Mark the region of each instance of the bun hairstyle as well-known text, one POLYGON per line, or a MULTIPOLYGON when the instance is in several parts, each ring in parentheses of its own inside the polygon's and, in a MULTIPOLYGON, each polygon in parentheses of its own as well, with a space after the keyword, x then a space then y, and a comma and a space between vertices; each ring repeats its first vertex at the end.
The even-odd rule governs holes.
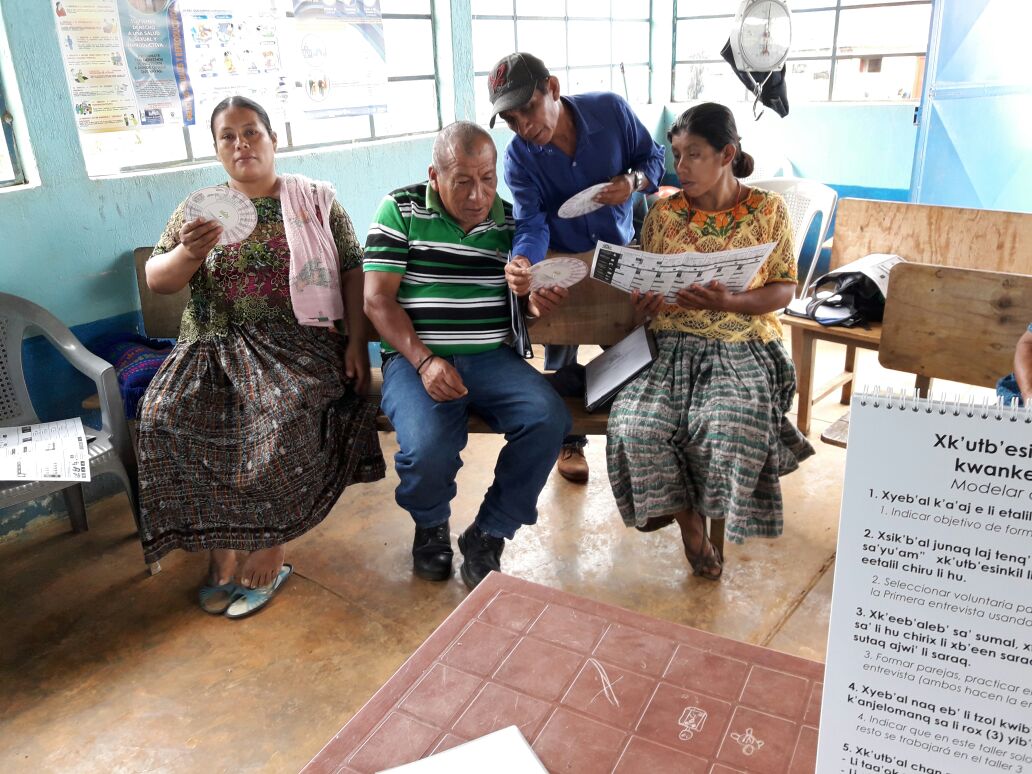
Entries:
POLYGON ((747 177, 752 174, 755 164, 752 156, 743 151, 733 115, 727 107, 714 102, 706 102, 692 107, 682 113, 673 124, 667 134, 668 141, 683 133, 693 134, 703 138, 717 151, 722 151, 729 143, 737 149, 731 164, 732 173, 738 178, 747 177))
POLYGON ((210 123, 211 130, 213 138, 215 138, 215 126, 216 118, 223 112, 230 108, 244 108, 254 111, 270 136, 274 135, 270 118, 265 109, 255 101, 243 96, 237 95, 226 98, 216 105, 212 112, 210 123))

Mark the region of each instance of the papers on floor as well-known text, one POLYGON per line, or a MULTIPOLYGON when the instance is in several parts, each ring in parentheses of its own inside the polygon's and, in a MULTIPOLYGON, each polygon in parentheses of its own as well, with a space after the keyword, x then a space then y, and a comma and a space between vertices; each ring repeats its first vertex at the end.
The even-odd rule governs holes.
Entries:
POLYGON ((492 774, 548 774, 546 770, 516 726, 510 726, 486 736, 416 762, 389 769, 379 774, 483 774, 488 771, 492 774))
POLYGON ((86 435, 80 418, 14 427, 0 427, 0 481, 32 481, 36 480, 90 482, 89 452, 86 435))
POLYGON ((714 280, 721 282, 732 292, 741 292, 748 289, 760 267, 771 253, 776 243, 771 243, 733 250, 706 253, 692 252, 669 254, 657 254, 603 242, 599 242, 596 247, 591 268, 591 277, 629 292, 636 290, 642 293, 653 292, 662 294, 668 303, 674 303, 677 291, 695 284, 703 285, 714 280))
POLYGON ((587 364, 585 371, 586 388, 585 393, 585 404, 588 411, 593 411, 612 397, 627 383, 653 362, 656 356, 656 344, 653 336, 645 325, 637 328, 622 340, 587 364))

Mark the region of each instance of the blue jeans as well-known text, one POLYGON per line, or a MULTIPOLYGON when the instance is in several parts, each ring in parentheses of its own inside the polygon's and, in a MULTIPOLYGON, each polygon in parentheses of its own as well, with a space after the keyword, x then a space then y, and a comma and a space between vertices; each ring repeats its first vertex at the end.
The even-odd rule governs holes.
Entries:
POLYGON ((563 401, 538 372, 506 345, 487 353, 445 357, 458 371, 469 393, 461 399, 439 403, 430 398, 413 366, 401 356, 392 357, 383 368, 382 408, 395 429, 400 449, 394 458, 400 481, 396 491, 396 503, 409 512, 418 527, 434 527, 450 519, 450 502, 456 494, 455 476, 462 465, 460 453, 467 444, 469 412, 482 417, 495 432, 504 433, 507 442, 497 458, 494 481, 488 490, 476 518, 477 525, 490 536, 512 538, 519 527, 537 522, 537 499, 558 456, 564 434, 570 430, 571 419, 563 401))
MULTIPOLYGON (((544 370, 549 371, 556 371, 565 366, 577 362, 578 345, 545 345, 544 370)), ((571 445, 582 449, 589 441, 585 435, 567 435, 562 442, 564 446, 571 445)))
POLYGON ((996 386, 996 392, 998 397, 1003 399, 1003 405, 1010 406, 1012 400, 1016 398, 1018 406, 1023 406, 1024 404, 1014 373, 1013 373, 999 379, 996 386))

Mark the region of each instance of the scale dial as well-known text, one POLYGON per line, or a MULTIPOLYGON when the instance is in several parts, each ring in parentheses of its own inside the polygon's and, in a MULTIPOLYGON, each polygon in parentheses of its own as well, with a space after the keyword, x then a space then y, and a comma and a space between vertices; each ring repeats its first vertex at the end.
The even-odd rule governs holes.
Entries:
POLYGON ((767 72, 779 69, 787 57, 791 41, 791 16, 788 8, 783 0, 748 0, 740 11, 741 19, 737 26, 737 47, 746 70, 758 72, 767 72))

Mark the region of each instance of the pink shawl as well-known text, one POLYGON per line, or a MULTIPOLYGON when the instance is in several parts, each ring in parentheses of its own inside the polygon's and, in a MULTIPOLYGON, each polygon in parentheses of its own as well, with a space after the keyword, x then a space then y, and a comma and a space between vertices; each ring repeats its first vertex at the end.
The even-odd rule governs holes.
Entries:
POLYGON ((280 197, 286 237, 290 253, 289 282, 291 300, 295 316, 300 324, 309 326, 332 327, 334 321, 345 318, 339 267, 339 256, 329 225, 330 210, 335 196, 335 190, 329 182, 311 180, 301 175, 284 174, 280 176, 280 197))

